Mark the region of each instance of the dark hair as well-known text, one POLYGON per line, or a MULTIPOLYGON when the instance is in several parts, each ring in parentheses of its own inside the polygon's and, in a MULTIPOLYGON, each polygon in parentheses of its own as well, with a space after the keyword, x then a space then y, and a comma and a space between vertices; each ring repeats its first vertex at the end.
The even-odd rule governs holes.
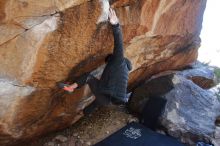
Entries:
POLYGON ((106 58, 105 59, 106 64, 108 62, 109 62, 113 55, 114 54, 108 54, 106 58))

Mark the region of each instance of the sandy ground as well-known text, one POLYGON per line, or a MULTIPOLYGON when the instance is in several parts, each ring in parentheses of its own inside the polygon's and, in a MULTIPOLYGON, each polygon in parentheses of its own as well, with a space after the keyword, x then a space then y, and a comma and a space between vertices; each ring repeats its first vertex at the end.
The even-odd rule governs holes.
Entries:
POLYGON ((64 130, 49 134, 45 136, 31 142, 30 143, 22 144, 22 146, 89 146, 94 144, 100 141, 123 127, 128 123, 132 122, 133 121, 139 121, 134 116, 130 114, 124 106, 118 106, 110 105, 112 106, 105 107, 98 109, 89 115, 86 116, 80 120, 72 126, 64 130))

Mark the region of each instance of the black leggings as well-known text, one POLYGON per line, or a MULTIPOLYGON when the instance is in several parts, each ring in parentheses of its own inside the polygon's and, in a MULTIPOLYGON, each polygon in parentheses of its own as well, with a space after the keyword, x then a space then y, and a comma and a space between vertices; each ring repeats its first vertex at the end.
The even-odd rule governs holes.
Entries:
POLYGON ((100 93, 99 86, 99 84, 100 80, 99 80, 95 77, 93 75, 89 75, 89 78, 87 82, 92 92, 95 96, 96 98, 95 102, 99 105, 105 105, 109 104, 111 99, 109 95, 107 95, 100 93))
POLYGON ((84 109, 84 114, 88 114, 95 110, 98 107, 108 105, 110 102, 111 104, 111 97, 108 95, 107 95, 100 93, 99 86, 99 84, 100 80, 99 80, 95 77, 89 73, 85 73, 85 74, 78 78, 79 79, 75 82, 79 84, 79 87, 84 86, 82 85, 88 84, 92 93, 93 93, 96 98, 95 101, 84 109))

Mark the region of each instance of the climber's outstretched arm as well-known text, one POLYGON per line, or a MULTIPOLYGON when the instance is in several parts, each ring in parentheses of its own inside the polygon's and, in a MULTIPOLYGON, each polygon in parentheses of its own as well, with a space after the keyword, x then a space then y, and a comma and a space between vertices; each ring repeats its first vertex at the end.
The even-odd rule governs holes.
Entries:
POLYGON ((119 22, 118 17, 116 15, 115 11, 112 9, 110 9, 109 14, 109 20, 112 26, 113 33, 114 39, 114 45, 113 56, 116 58, 122 58, 124 57, 123 46, 123 38, 119 22))

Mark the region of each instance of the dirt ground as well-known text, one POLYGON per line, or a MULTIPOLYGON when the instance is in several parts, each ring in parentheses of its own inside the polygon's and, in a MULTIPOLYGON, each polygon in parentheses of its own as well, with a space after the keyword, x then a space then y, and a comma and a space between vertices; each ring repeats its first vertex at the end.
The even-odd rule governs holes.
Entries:
MULTIPOLYGON (((101 108, 96 110, 92 113, 89 115, 85 116, 72 126, 63 130, 56 132, 51 133, 41 137, 37 139, 27 143, 18 145, 19 146, 89 146, 93 145, 107 137, 123 127, 127 124, 134 121, 138 121, 138 120, 135 116, 130 113, 129 112, 125 106, 116 106, 112 105, 110 106, 101 108)), ((211 140, 215 146, 220 146, 220 126, 219 124, 216 128, 215 138, 211 140)))
POLYGON ((134 121, 138 121, 138 119, 129 113, 125 106, 118 106, 110 105, 112 106, 105 107, 98 109, 89 115, 88 115, 84 117, 72 126, 64 130, 49 134, 45 136, 26 144, 22 144, 22 146, 88 146, 93 145, 98 142, 125 126, 126 124, 131 122, 134 121))

